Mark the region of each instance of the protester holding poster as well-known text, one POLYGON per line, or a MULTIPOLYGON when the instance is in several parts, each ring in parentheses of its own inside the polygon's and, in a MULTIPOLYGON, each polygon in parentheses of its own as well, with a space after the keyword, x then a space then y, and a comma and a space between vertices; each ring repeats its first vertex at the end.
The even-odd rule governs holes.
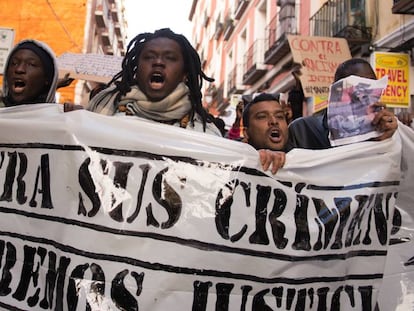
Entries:
POLYGON ((329 100, 327 115, 330 142, 332 146, 336 146, 366 140, 371 138, 375 138, 381 135, 376 129, 372 122, 375 117, 375 112, 383 107, 377 105, 383 91, 386 88, 388 80, 386 76, 378 80, 374 79, 369 79, 357 76, 351 75, 332 84, 330 89, 329 100))
POLYGON ((8 56, 5 67, 3 86, 3 96, 0 101, 0 107, 7 107, 25 104, 42 103, 54 103, 58 80, 58 71, 54 54, 52 50, 45 43, 34 40, 23 40, 14 47, 8 56))
MULTIPOLYGON (((331 144, 329 140, 329 131, 327 119, 327 109, 325 109, 315 115, 297 119, 289 125, 289 142, 292 147, 311 149, 323 149, 330 148, 331 144)), ((363 59, 355 58, 344 62, 338 67, 335 73, 335 82, 348 76, 353 75, 371 79, 376 79, 375 73, 369 63, 363 59)), ((384 108, 375 113, 372 123, 378 131, 383 133, 374 140, 383 140, 391 137, 398 127, 397 121, 393 113, 384 108)))

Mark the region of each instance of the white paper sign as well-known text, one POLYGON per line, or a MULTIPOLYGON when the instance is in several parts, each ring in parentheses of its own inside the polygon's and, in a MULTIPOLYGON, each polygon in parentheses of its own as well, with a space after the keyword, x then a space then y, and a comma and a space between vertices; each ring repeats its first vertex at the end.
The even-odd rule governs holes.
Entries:
POLYGON ((121 71, 121 66, 123 57, 110 55, 98 54, 94 54, 86 53, 88 54, 65 53, 57 58, 60 76, 64 76, 66 73, 70 73, 70 77, 77 79, 89 80, 97 82, 106 83, 112 79, 114 75, 121 71))
POLYGON ((379 108, 378 104, 382 93, 387 85, 388 77, 386 76, 378 80, 370 79, 358 76, 351 75, 333 83, 330 87, 328 106, 328 116, 329 138, 332 146, 335 146, 363 141, 381 135, 372 124, 375 114, 379 108))

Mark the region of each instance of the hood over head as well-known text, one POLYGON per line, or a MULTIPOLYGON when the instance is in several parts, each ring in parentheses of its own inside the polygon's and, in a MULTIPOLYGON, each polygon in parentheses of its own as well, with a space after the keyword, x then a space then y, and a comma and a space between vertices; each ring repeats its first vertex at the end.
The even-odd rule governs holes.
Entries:
POLYGON ((58 70, 56 58, 53 51, 46 43, 32 39, 27 39, 21 41, 15 45, 9 54, 6 61, 4 73, 3 86, 3 93, 5 97, 8 97, 9 92, 9 88, 6 77, 9 64, 11 58, 13 54, 17 51, 21 49, 26 49, 30 50, 36 54, 40 59, 45 70, 47 78, 50 82, 49 88, 46 95, 35 102, 40 103, 42 102, 47 103, 52 103, 56 102, 55 93, 56 93, 58 78, 58 70))

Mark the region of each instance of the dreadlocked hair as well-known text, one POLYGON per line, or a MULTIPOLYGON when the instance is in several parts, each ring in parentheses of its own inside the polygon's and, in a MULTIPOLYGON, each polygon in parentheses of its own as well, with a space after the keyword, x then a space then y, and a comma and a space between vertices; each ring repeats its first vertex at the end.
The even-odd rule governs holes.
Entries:
POLYGON ((202 118, 203 128, 205 132, 207 122, 212 122, 212 119, 202 105, 202 95, 201 91, 203 80, 210 82, 215 80, 209 77, 202 71, 200 58, 197 52, 183 34, 177 34, 168 28, 164 28, 155 31, 154 33, 142 33, 133 38, 128 45, 126 54, 122 62, 122 70, 114 76, 107 86, 114 83, 116 87, 114 92, 119 92, 116 101, 123 95, 126 95, 136 83, 135 77, 138 72, 138 59, 146 42, 156 38, 167 38, 175 41, 180 45, 184 61, 184 69, 187 74, 187 81, 185 82, 189 89, 189 97, 192 107, 190 119, 193 124, 195 112, 202 118))

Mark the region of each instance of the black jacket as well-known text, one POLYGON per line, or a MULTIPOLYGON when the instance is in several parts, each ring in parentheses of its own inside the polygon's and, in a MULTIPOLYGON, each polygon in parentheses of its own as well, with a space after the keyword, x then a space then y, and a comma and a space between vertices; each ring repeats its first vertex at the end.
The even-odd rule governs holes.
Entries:
POLYGON ((329 133, 327 122, 327 111, 326 109, 319 114, 311 116, 304 117, 296 119, 289 124, 289 137, 287 149, 290 150, 294 148, 315 149, 326 149, 331 147, 331 145, 328 137, 329 133))

